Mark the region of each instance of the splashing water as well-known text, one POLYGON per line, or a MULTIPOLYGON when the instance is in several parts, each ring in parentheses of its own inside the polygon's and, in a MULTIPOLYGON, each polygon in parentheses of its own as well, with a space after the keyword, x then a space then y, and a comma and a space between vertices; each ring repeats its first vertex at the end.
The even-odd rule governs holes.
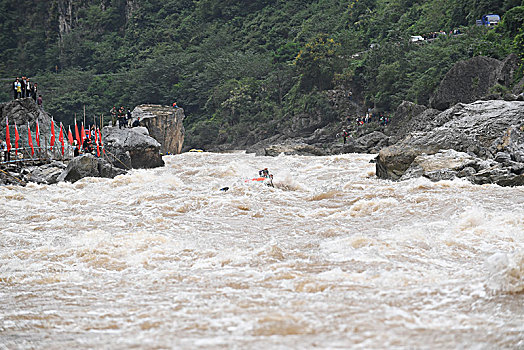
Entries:
POLYGON ((345 155, 325 157, 280 156, 273 158, 242 154, 190 153, 165 157, 166 167, 152 170, 136 170, 114 179, 86 178, 74 184, 62 183, 52 186, 0 187, 0 349, 143 348, 223 349, 240 348, 474 348, 524 348, 524 188, 503 188, 493 185, 475 186, 461 180, 432 183, 424 178, 396 183, 376 179, 371 155, 345 155), (274 188, 246 181, 266 167, 275 175, 274 188))

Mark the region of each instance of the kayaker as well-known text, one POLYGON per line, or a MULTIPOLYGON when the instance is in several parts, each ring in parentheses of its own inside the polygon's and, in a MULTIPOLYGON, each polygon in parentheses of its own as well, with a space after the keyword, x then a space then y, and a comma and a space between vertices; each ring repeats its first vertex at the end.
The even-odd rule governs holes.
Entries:
POLYGON ((270 176, 268 169, 269 168, 265 168, 259 171, 259 176, 266 178, 269 178, 270 176))

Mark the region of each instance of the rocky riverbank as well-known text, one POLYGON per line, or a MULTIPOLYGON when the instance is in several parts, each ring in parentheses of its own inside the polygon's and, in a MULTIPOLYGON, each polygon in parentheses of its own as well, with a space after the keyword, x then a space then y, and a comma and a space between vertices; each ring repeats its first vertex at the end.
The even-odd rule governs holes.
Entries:
MULTIPOLYGON (((0 163, 0 184, 7 184, 24 185, 29 182, 44 184, 52 184, 62 181, 74 182, 86 177, 99 177, 112 178, 118 175, 126 173, 129 169, 159 167, 164 165, 161 149, 162 145, 157 139, 163 140, 165 151, 179 153, 183 143, 184 131, 182 123, 184 116, 182 109, 174 110, 166 106, 157 106, 147 105, 137 111, 135 118, 141 117, 144 126, 132 128, 105 127, 102 132, 104 148, 100 150, 100 158, 88 153, 72 158, 72 148, 66 144, 66 150, 63 156, 58 145, 51 150, 49 146, 44 146, 35 160, 24 153, 25 159, 20 159, 7 163, 0 163), (151 137, 148 127, 153 131, 156 138, 151 137), (161 134, 157 131, 167 126, 161 134)), ((27 125, 33 130, 32 137, 33 144, 36 145, 35 133, 37 120, 40 128, 40 138, 43 145, 50 144, 45 141, 50 139, 52 118, 48 113, 37 107, 32 99, 20 99, 0 104, 0 138, 5 139, 6 119, 9 118, 11 139, 12 145, 14 138, 13 126, 17 123, 20 136, 19 148, 29 147, 27 125)), ((58 140, 59 125, 55 123, 55 136, 58 140)), ((20 156, 23 151, 19 151, 20 156)))
POLYGON ((400 104, 389 126, 365 126, 353 132, 354 137, 343 144, 337 132, 346 127, 345 122, 329 123, 302 137, 289 138, 284 135, 278 135, 248 147, 247 151, 258 155, 275 156, 279 154, 298 155, 328 155, 344 153, 378 153, 376 174, 380 179, 401 180, 422 176, 438 181, 443 179, 464 178, 476 184, 494 183, 503 186, 519 186, 524 184, 524 80, 512 87, 513 78, 518 63, 515 56, 510 56, 503 61, 478 57, 457 63, 446 76, 430 101, 431 107, 405 102, 400 104))

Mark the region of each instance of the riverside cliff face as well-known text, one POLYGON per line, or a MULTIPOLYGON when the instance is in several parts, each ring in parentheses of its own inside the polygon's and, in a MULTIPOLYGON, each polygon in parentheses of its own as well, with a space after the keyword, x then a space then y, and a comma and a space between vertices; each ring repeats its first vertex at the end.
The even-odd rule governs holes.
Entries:
POLYGON ((149 135, 161 144, 160 151, 164 154, 180 154, 184 143, 185 131, 183 123, 185 117, 183 108, 173 108, 169 106, 145 104, 135 107, 132 113, 133 120, 139 118, 140 124, 148 129, 149 135))

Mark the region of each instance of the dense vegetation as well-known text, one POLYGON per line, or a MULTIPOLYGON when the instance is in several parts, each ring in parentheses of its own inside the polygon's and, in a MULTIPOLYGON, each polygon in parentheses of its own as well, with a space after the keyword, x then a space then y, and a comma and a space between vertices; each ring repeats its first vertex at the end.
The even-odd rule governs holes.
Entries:
POLYGON ((26 0, 0 0, 0 73, 4 83, 0 98, 5 101, 11 98, 9 85, 15 76, 27 75, 39 82, 47 110, 60 120, 70 124, 75 114, 82 115, 84 104, 88 116, 107 114, 113 105, 133 106, 144 103, 169 104, 176 100, 186 111, 189 146, 204 147, 211 143, 240 143, 251 142, 272 134, 294 115, 317 110, 336 119, 341 117, 332 112, 323 91, 337 87, 351 92, 364 105, 392 111, 403 99, 426 104, 442 77, 456 61, 484 54, 499 59, 514 51, 524 60, 524 0, 319 0, 308 3, 296 0, 81 0, 30 1, 26 0), (442 30, 447 32, 461 27, 463 36, 443 36, 429 44, 412 44, 408 37, 442 30), (499 13, 504 21, 495 29, 474 26, 475 20, 487 13, 499 13))

